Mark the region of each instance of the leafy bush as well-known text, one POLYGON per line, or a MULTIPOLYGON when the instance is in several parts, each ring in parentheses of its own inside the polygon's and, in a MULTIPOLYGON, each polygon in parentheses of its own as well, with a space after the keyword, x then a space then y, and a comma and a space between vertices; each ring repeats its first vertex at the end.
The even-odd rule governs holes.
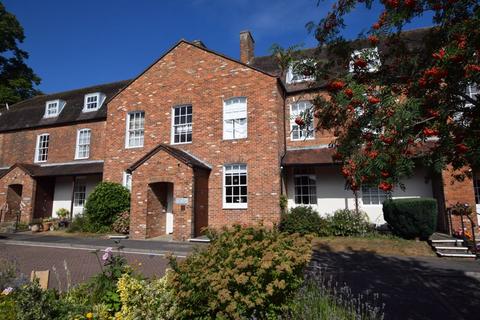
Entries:
POLYGON ((395 234, 396 234, 407 239, 418 237, 422 239, 427 239, 435 231, 437 220, 437 201, 432 198, 410 198, 406 199, 386 200, 383 205, 383 211, 385 219, 395 234))
POLYGON ((58 319, 61 314, 61 307, 58 301, 58 296, 55 290, 43 290, 40 286, 37 278, 34 281, 23 286, 14 292, 14 296, 16 307, 16 319, 21 320, 41 320, 58 319))
POLYGON ((68 210, 64 208, 61 208, 57 210, 56 213, 59 218, 65 218, 70 214, 69 210, 68 210))
POLYGON ((102 182, 97 185, 93 191, 88 197, 85 206, 87 220, 88 218, 89 229, 92 231, 104 231, 110 229, 118 214, 122 212, 129 211, 130 203, 130 194, 128 189, 117 183, 106 182, 102 182))
POLYGON ((16 278, 17 272, 17 268, 16 263, 10 260, 4 258, 0 258, 0 293, 6 288, 10 286, 11 286, 12 281, 16 278))
POLYGON ((119 214, 118 215, 112 226, 113 231, 118 232, 116 233, 128 234, 129 232, 130 218, 130 212, 126 211, 119 214))
POLYGON ((370 231, 370 226, 366 214, 362 212, 358 212, 358 213, 353 210, 345 209, 334 211, 333 215, 327 217, 327 222, 326 224, 328 231, 322 232, 329 235, 338 236, 350 236, 363 235, 370 231))
POLYGON ((90 231, 90 227, 89 223, 87 219, 84 215, 76 215, 73 220, 70 224, 67 230, 67 232, 88 232, 90 231))
POLYGON ((300 206, 295 208, 291 209, 289 213, 283 214, 279 225, 279 229, 283 232, 291 234, 295 233, 304 234, 314 234, 319 235, 324 224, 324 220, 319 216, 318 212, 312 209, 311 207, 300 206))
POLYGON ((170 319, 173 317, 171 305, 174 298, 167 286, 168 276, 168 272, 167 275, 160 279, 148 280, 135 278, 130 275, 126 274, 121 277, 118 282, 118 291, 122 305, 121 310, 116 315, 116 319, 128 320, 145 319, 157 320, 170 319))
POLYGON ((197 251, 178 263, 173 257, 170 262, 173 270, 170 283, 175 306, 174 319, 229 319, 252 318, 260 319, 273 318, 287 310, 290 303, 296 291, 303 282, 303 269, 309 261, 311 256, 311 236, 290 235, 262 227, 243 227, 236 225, 230 228, 224 228, 221 233, 212 232, 212 242, 206 249, 197 251))

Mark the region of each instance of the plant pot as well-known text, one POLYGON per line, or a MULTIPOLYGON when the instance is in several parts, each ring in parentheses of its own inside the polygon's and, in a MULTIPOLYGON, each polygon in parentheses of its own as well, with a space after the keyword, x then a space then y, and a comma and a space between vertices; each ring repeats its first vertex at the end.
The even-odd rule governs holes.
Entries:
POLYGON ((42 224, 43 230, 44 232, 49 231, 50 227, 53 224, 50 222, 43 222, 42 224))
POLYGON ((31 229, 32 233, 35 233, 40 231, 40 226, 37 224, 35 224, 31 226, 31 229))

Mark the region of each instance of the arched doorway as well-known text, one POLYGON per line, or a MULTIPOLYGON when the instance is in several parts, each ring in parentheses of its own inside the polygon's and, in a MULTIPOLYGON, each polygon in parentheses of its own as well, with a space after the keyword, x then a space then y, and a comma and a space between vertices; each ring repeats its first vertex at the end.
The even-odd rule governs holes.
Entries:
POLYGON ((174 230, 173 195, 173 183, 167 182, 158 182, 149 184, 148 195, 146 229, 147 227, 147 237, 155 237, 167 234, 172 234, 174 230))
POLYGON ((19 184, 13 184, 8 186, 7 193, 7 202, 6 200, 7 206, 4 216, 2 218, 3 221, 14 221, 20 216, 22 199, 23 185, 19 184))

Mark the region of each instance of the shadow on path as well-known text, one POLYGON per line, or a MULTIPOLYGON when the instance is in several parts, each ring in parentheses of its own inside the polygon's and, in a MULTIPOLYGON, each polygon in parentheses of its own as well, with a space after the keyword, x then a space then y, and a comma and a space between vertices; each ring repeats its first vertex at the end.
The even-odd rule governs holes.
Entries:
POLYGON ((383 256, 367 251, 333 252, 328 245, 324 245, 315 250, 308 272, 311 276, 323 273, 323 277, 330 278, 340 286, 346 285, 350 287, 355 295, 370 295, 377 292, 380 296, 380 302, 385 303, 385 319, 417 320, 428 319, 479 319, 480 295, 480 265, 478 261, 470 261, 448 260, 431 257, 397 257, 383 256))

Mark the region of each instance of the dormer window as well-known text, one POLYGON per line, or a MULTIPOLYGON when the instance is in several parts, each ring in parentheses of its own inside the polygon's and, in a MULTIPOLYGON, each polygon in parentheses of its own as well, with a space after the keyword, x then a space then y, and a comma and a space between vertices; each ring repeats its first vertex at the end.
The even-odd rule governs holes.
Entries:
POLYGON ((53 100, 51 101, 47 101, 46 104, 44 118, 47 118, 56 117, 59 115, 63 108, 65 104, 65 101, 61 100, 53 100))
POLYGON ((349 71, 352 72, 356 71, 361 72, 377 72, 381 66, 381 62, 379 53, 377 47, 373 48, 365 48, 358 50, 354 50, 352 54, 351 53, 351 58, 349 66, 349 71))
POLYGON ((286 82, 289 84, 294 83, 298 83, 307 81, 311 81, 315 80, 314 71, 314 62, 307 60, 303 60, 301 61, 297 61, 290 64, 286 76, 286 82))
POLYGON ((84 100, 84 105, 83 112, 89 112, 98 110, 102 105, 105 99, 105 95, 101 93, 92 93, 90 94, 86 94, 84 100))

